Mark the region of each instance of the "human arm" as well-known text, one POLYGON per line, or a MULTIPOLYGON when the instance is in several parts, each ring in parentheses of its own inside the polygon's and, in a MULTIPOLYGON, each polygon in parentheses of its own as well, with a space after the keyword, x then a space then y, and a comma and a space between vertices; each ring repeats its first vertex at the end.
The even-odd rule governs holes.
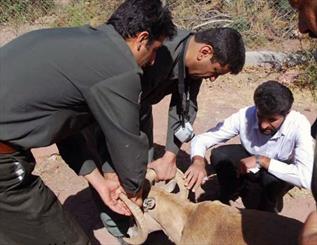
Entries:
POLYGON ((265 156, 259 155, 252 155, 254 156, 247 157, 240 160, 240 166, 238 175, 239 174, 245 174, 251 172, 255 173, 262 168, 267 170, 269 167, 269 166, 271 159, 265 156))
POLYGON ((144 181, 147 162, 147 157, 148 143, 146 135, 140 131, 139 118, 139 99, 141 91, 140 76, 136 71, 131 71, 108 79, 93 86, 85 96, 89 106, 93 114, 101 128, 105 137, 106 146, 110 155, 114 170, 118 175, 120 181, 125 191, 130 195, 136 195, 142 187, 144 181))
MULTIPOLYGON (((164 155, 160 158, 150 163, 149 167, 154 169, 156 171, 158 180, 166 180, 170 179, 174 177, 176 173, 176 156, 182 144, 174 135, 176 129, 179 124, 180 118, 178 109, 179 95, 176 89, 172 94, 172 96, 169 108, 168 124, 167 133, 166 151, 164 155)), ((197 110, 197 97, 202 80, 194 81, 190 80, 190 93, 189 110, 188 114, 191 125, 194 121, 196 116, 197 110)))
POLYGON ((239 134, 240 130, 240 125, 241 117, 245 113, 241 110, 233 114, 227 118, 222 122, 219 123, 214 127, 210 129, 206 132, 198 135, 194 137, 191 143, 191 160, 196 156, 200 156, 200 157, 204 158, 207 150, 208 149, 220 143, 223 143, 239 134))
POLYGON ((313 150, 314 145, 313 140, 310 134, 310 124, 306 118, 303 115, 296 127, 294 137, 293 162, 290 164, 275 159, 271 159, 268 168, 268 172, 272 174, 280 179, 299 187, 303 187, 307 189, 311 189, 311 184, 313 163, 313 159, 314 155, 313 150))
POLYGON ((215 127, 211 129, 207 132, 196 136, 192 141, 191 146, 191 153, 192 165, 188 169, 185 174, 185 182, 189 185, 187 186, 190 190, 194 186, 193 190, 196 190, 198 186, 204 183, 204 178, 207 174, 205 168, 205 154, 207 149, 219 143, 224 142, 229 139, 235 136, 239 133, 240 117, 241 112, 237 112, 226 119, 215 127))
POLYGON ((172 179, 175 175, 177 170, 176 163, 176 154, 170 151, 166 151, 164 155, 156 160, 149 163, 148 168, 151 168, 155 170, 157 176, 157 180, 167 180, 172 179))
MULTIPOLYGON (((93 134, 94 128, 90 126, 84 130, 77 134, 72 135, 57 143, 57 146, 62 157, 67 164, 79 175, 83 176, 97 192, 106 205, 114 211, 124 215, 132 215, 126 206, 119 198, 119 193, 124 193, 126 194, 121 185, 117 176, 109 164, 109 170, 103 177, 96 167, 101 163, 100 154, 97 153, 97 146, 95 141, 97 135, 93 134)), ((131 197, 131 199, 140 205, 140 201, 135 197, 131 197)))
POLYGON ((184 175, 185 177, 185 185, 188 189, 192 189, 193 192, 195 192, 199 186, 205 183, 205 178, 207 177, 207 173, 205 168, 206 164, 206 159, 200 156, 196 156, 192 159, 192 163, 185 173, 184 175))
POLYGON ((103 201, 109 208, 118 213, 124 215, 131 215, 131 213, 128 208, 119 198, 120 193, 125 193, 122 187, 121 186, 119 181, 115 174, 109 174, 107 175, 109 176, 104 178, 101 174, 98 169, 94 169, 93 171, 83 177, 93 186, 93 187, 97 192, 103 201))

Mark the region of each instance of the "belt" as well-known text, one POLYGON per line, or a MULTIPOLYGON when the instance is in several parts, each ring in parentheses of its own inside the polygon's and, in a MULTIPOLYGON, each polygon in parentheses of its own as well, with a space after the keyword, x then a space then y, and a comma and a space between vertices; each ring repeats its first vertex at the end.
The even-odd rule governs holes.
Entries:
POLYGON ((7 144, 3 142, 0 142, 0 154, 9 154, 13 153, 17 151, 15 148, 10 145, 7 144))

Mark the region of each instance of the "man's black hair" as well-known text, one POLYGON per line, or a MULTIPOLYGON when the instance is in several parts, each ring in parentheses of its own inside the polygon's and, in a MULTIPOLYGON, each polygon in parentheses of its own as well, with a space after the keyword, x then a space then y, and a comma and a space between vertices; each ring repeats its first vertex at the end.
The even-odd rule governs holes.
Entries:
POLYGON ((266 116, 279 115, 286 116, 290 110, 292 106, 294 100, 293 95, 289 88, 274 80, 269 81, 265 82, 258 86, 255 91, 254 96, 254 102, 257 109, 261 116, 266 116))
POLYGON ((214 56, 213 60, 220 63, 222 65, 228 65, 230 70, 232 74, 238 74, 242 69, 245 63, 245 48, 243 40, 241 34, 237 31, 231 28, 212 28, 207 30, 206 30, 195 33, 195 41, 199 43, 204 43, 212 46, 214 52, 214 56))
POLYGON ((171 11, 167 7, 163 7, 160 0, 127 0, 118 7, 107 22, 107 24, 111 24, 120 35, 125 39, 135 37, 139 32, 146 31, 149 33, 149 44, 153 41, 163 37, 171 39, 176 35, 176 27, 172 21, 171 11))

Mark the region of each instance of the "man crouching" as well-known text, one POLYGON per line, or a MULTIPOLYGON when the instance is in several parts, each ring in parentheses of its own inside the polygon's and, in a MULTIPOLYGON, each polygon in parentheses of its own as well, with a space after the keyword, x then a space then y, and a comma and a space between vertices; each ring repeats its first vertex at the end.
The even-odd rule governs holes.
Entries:
POLYGON ((196 137, 192 142, 192 164, 185 174, 188 188, 199 185, 203 182, 203 178, 206 176, 204 155, 207 149, 220 143, 239 135, 241 144, 235 145, 224 145, 212 150, 210 162, 214 165, 220 185, 220 199, 224 204, 240 196, 246 208, 250 208, 272 212, 280 212, 283 205, 282 200, 284 194, 294 186, 310 189, 313 163, 313 140, 310 134, 310 124, 306 117, 298 112, 291 110, 294 99, 291 91, 285 86, 275 81, 267 81, 256 88, 254 95, 255 105, 241 109, 207 132, 196 137))

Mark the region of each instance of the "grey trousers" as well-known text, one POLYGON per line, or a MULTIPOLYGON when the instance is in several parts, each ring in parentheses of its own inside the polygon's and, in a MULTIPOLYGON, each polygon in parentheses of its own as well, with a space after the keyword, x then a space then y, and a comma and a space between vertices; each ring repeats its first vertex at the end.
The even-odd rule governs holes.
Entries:
POLYGON ((0 241, 1 245, 59 245, 66 244, 85 245, 90 243, 86 235, 81 228, 69 213, 63 209, 55 194, 44 184, 40 177, 31 174, 34 168, 34 160, 31 152, 18 152, 11 154, 0 154, 0 241))

